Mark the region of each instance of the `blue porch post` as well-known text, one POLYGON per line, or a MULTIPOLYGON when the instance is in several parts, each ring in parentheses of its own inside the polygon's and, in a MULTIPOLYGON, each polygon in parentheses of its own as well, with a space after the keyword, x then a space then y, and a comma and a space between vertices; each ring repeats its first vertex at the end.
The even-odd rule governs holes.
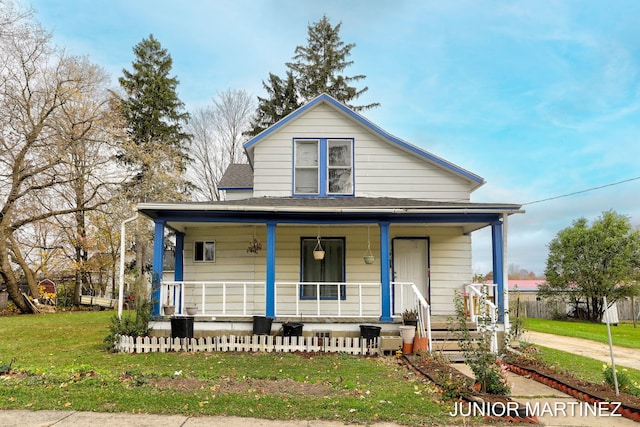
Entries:
POLYGON ((151 297, 152 309, 152 316, 159 316, 161 307, 160 294, 160 288, 163 272, 164 248, 164 232, 165 220, 154 220, 155 226, 153 248, 152 275, 152 293, 151 297))
POLYGON ((379 222, 380 236, 380 269, 381 291, 381 314, 380 321, 385 322, 392 322, 393 320, 391 313, 391 299, 390 258, 389 222, 379 222))
POLYGON ((175 258, 174 281, 184 281, 184 240, 185 234, 181 232, 176 232, 176 251, 175 258))
POLYGON ((276 247, 276 222, 271 221, 267 223, 267 243, 266 266, 266 284, 265 297, 266 299, 265 316, 271 318, 275 318, 275 285, 276 247))
POLYGON ((497 286, 496 293, 496 301, 498 308, 498 315, 499 319, 504 319, 504 262, 503 239, 503 235, 502 222, 497 221, 491 224, 492 236, 492 249, 493 279, 497 286))

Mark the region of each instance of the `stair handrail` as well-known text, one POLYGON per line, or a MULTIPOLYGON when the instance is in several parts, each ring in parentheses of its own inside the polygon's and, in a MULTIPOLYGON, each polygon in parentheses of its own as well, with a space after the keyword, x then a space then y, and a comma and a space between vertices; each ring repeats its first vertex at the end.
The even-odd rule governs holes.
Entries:
POLYGON ((487 297, 489 287, 495 287, 495 284, 480 283, 466 284, 465 289, 468 294, 470 320, 475 323, 478 330, 483 332, 487 330, 491 331, 491 352, 498 354, 497 323, 497 305, 490 301, 487 297), (479 312, 482 315, 476 315, 475 301, 473 296, 477 296, 479 307, 479 312))
POLYGON ((421 293, 416 285, 412 283, 411 288, 416 298, 418 307, 418 319, 417 332, 419 336, 426 336, 428 340, 428 352, 431 353, 432 351, 432 338, 431 329, 430 308, 428 303, 421 293))

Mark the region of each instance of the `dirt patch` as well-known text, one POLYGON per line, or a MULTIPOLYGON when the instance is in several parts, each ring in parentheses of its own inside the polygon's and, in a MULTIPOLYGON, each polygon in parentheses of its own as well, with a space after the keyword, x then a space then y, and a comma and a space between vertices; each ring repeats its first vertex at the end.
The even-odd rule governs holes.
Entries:
POLYGON ((325 396, 341 394, 329 384, 319 383, 298 382, 290 379, 267 380, 263 379, 248 379, 243 381, 228 380, 219 382, 214 386, 217 391, 223 393, 249 393, 265 395, 301 395, 318 397, 319 396, 325 396))
POLYGON ((230 378, 224 378, 220 380, 211 382, 193 378, 162 378, 149 381, 150 385, 162 390, 170 390, 178 392, 190 392, 207 388, 217 393, 228 394, 245 394, 250 393, 264 395, 289 395, 324 396, 341 394, 329 384, 319 383, 298 382, 290 379, 253 379, 237 380, 230 378))
POLYGON ((205 388, 208 385, 205 381, 193 378, 162 378, 160 379, 155 379, 150 381, 149 384, 161 390, 170 390, 180 392, 190 392, 198 390, 205 388))

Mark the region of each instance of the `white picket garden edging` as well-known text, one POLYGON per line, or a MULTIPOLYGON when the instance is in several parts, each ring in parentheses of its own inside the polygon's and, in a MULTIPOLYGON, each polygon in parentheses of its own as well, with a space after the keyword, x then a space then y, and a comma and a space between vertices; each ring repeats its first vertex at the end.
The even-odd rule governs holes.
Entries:
POLYGON ((142 353, 183 351, 190 352, 227 352, 231 351, 256 352, 313 352, 346 353, 356 355, 376 355, 380 353, 378 337, 371 339, 344 337, 323 338, 319 337, 290 337, 261 335, 243 336, 222 336, 195 338, 136 337, 126 336, 121 336, 115 348, 117 352, 132 353, 142 353))

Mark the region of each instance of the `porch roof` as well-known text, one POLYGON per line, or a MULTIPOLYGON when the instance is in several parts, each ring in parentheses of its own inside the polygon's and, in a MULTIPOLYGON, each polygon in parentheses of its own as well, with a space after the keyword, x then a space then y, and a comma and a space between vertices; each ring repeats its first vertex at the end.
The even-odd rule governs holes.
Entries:
POLYGON ((505 214, 523 213, 519 204, 503 204, 435 201, 385 197, 376 198, 362 197, 309 198, 291 197, 262 197, 213 202, 199 202, 177 203, 163 202, 138 204, 138 211, 151 219, 166 221, 169 227, 181 230, 189 223, 208 222, 258 222, 274 221, 278 223, 372 223, 380 222, 401 223, 435 223, 445 225, 462 225, 466 233, 482 228, 501 218, 505 214))

